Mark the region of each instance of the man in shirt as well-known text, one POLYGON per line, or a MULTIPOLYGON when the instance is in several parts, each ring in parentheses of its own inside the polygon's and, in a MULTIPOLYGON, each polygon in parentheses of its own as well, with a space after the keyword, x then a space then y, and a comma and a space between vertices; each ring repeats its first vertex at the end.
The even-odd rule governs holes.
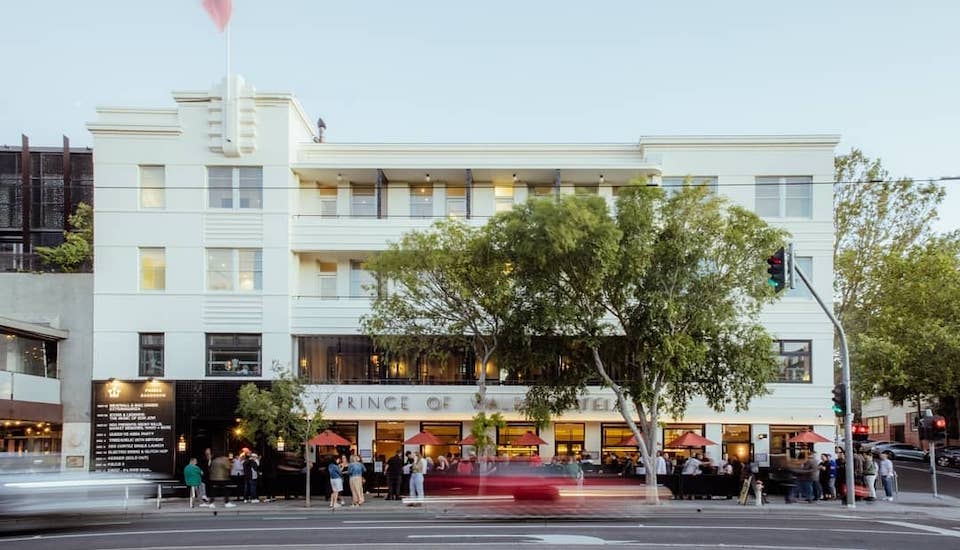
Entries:
POLYGON ((400 490, 403 471, 404 461, 402 457, 402 450, 398 448, 394 455, 387 461, 386 477, 388 484, 388 492, 386 500, 400 500, 400 490))

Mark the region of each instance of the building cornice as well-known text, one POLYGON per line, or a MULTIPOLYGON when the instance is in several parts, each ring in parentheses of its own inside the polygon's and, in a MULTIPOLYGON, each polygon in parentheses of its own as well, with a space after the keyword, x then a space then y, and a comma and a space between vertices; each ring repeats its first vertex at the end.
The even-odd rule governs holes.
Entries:
POLYGON ((834 147, 841 141, 841 136, 837 134, 797 134, 769 135, 757 134, 755 135, 658 135, 642 136, 639 141, 640 147, 703 148, 738 147, 834 147))
POLYGON ((100 107, 96 109, 98 117, 97 121, 87 123, 88 130, 95 135, 136 135, 179 136, 182 132, 177 109, 126 108, 122 107, 100 107))

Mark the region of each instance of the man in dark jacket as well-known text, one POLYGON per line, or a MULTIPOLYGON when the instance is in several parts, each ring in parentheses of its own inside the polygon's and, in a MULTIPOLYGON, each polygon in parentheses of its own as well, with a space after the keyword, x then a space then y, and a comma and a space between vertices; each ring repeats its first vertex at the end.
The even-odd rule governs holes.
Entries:
POLYGON ((400 500, 400 488, 403 475, 403 469, 404 463, 401 449, 397 449, 394 455, 386 462, 386 475, 388 486, 388 492, 386 500, 400 500))
POLYGON ((246 485, 246 489, 245 493, 246 497, 245 502, 258 503, 259 501, 257 494, 257 487, 259 475, 259 456, 255 453, 251 453, 243 463, 243 472, 244 482, 246 485))

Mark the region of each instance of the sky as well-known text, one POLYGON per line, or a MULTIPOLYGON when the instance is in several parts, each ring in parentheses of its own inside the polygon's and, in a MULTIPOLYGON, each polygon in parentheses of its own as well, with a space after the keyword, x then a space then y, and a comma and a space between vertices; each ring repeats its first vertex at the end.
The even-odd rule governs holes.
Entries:
MULTIPOLYGON (((871 157, 880 157, 892 176, 927 177, 960 176, 960 2, 953 0, 917 2, 889 1, 691 1, 681 2, 526 0, 470 2, 424 1, 235 0, 231 29, 233 69, 259 90, 295 92, 310 117, 323 116, 329 142, 634 142, 644 134, 839 133, 843 138, 837 153, 858 147, 871 157)), ((4 3, 0 50, 5 52, 0 87, 0 144, 19 144, 22 132, 36 145, 58 145, 64 133, 79 147, 93 144, 84 124, 94 119, 96 105, 173 107, 170 90, 207 90, 225 74, 225 41, 196 0, 129 1, 30 0, 4 3)), ((941 231, 960 229, 960 181, 951 182, 936 228, 941 231)))

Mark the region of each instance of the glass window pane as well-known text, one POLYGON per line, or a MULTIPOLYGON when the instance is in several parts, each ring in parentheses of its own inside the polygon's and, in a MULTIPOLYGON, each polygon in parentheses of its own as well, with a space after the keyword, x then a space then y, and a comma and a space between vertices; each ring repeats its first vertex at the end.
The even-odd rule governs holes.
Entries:
POLYGON ((262 209, 263 171, 262 167, 239 167, 239 208, 244 209, 262 209))
POLYGON ((574 187, 575 195, 586 196, 594 195, 598 195, 598 185, 578 185, 574 187))
POLYGON ((792 177, 786 178, 785 193, 785 208, 787 217, 799 217, 808 218, 812 216, 812 177, 792 177))
POLYGON ((497 185, 494 189, 495 198, 499 199, 504 198, 509 198, 512 200, 514 195, 514 191, 513 186, 507 185, 497 185))
POLYGON ((432 217, 433 213, 433 189, 431 185, 418 185, 410 187, 410 211, 411 217, 432 217))
POLYGON ((223 334, 219 335, 207 334, 207 375, 214 376, 259 376, 261 371, 261 338, 259 334, 223 334))
POLYGON ((140 248, 140 258, 141 290, 165 290, 165 250, 162 248, 140 248))
POLYGON ((165 170, 164 166, 140 166, 140 185, 141 189, 140 194, 141 201, 140 206, 143 208, 163 208, 165 205, 165 170))
POLYGON ((355 217, 376 217, 376 200, 374 187, 370 186, 353 186, 351 189, 351 215, 355 217))
POLYGON ((234 272, 234 251, 231 249, 207 249, 207 290, 216 291, 228 291, 233 290, 234 286, 233 276, 234 272))
POLYGON ((140 334, 140 361, 139 376, 162 377, 164 374, 164 366, 163 355, 164 351, 163 342, 164 335, 162 333, 144 334, 140 334))
POLYGON ((208 176, 209 208, 233 208, 233 167, 208 167, 208 176))
POLYGON ((375 279, 372 273, 366 269, 366 264, 360 261, 352 260, 350 263, 351 267, 350 276, 350 297, 371 297, 375 295, 376 291, 375 279))
POLYGON ((238 250, 239 272, 239 290, 246 291, 262 290, 262 252, 260 249, 238 250))

